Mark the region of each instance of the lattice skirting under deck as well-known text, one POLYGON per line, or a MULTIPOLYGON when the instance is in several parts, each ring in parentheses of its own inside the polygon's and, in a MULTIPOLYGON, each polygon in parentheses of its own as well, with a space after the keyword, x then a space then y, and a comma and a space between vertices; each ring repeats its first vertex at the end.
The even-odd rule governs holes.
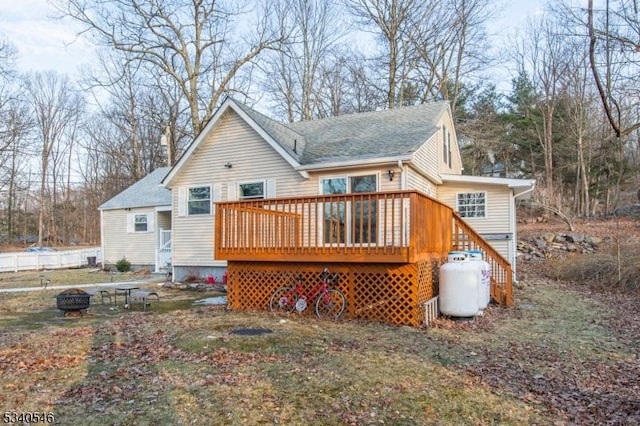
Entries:
POLYGON ((413 264, 332 263, 262 262, 245 262, 233 261, 228 263, 228 305, 231 309, 244 310, 267 310, 272 292, 279 287, 293 284, 296 277, 302 275, 307 286, 311 286, 319 282, 324 268, 328 267, 331 274, 338 273, 340 278, 336 286, 344 293, 348 300, 347 317, 385 322, 396 325, 408 325, 417 326, 425 322, 425 312, 424 303, 438 294, 438 269, 442 259, 433 259, 413 264))

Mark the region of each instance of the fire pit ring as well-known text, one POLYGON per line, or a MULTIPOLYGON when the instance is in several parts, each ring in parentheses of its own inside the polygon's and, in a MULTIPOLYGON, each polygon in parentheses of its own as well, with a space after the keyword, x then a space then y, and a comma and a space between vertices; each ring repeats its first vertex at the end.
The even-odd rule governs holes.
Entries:
POLYGON ((61 315, 65 317, 67 313, 79 311, 80 313, 85 312, 89 308, 91 295, 79 289, 68 289, 55 296, 57 308, 61 311, 61 315))

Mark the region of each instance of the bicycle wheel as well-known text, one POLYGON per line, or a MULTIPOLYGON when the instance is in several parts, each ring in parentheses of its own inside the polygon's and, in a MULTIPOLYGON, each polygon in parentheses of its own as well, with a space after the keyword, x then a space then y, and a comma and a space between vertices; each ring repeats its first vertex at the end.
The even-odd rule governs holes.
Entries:
POLYGON ((342 315, 346 307, 347 301, 345 296, 340 290, 334 289, 330 289, 325 293, 319 295, 316 301, 316 315, 320 318, 337 319, 342 315))
POLYGON ((271 312, 290 313, 295 309, 297 298, 293 287, 282 287, 275 290, 272 295, 270 300, 269 307, 271 312))

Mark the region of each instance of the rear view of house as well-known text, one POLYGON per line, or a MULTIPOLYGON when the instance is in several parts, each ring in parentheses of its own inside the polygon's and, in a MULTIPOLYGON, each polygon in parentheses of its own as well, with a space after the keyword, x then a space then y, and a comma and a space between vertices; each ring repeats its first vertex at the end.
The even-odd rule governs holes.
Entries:
MULTIPOLYGON (((179 280, 190 274, 221 276, 228 268, 230 283, 230 305, 240 308, 263 308, 269 292, 290 274, 303 273, 311 279, 327 265, 342 272, 345 295, 350 293, 349 307, 351 316, 370 317, 382 289, 385 281, 399 288, 406 282, 414 296, 394 296, 396 311, 407 308, 407 313, 395 314, 398 323, 414 323, 418 318, 413 311, 435 292, 431 277, 434 263, 441 262, 450 249, 480 248, 495 261, 496 274, 503 282, 495 285, 494 298, 508 302, 515 258, 515 199, 529 195, 535 184, 533 180, 465 176, 449 104, 442 102, 286 124, 280 123, 228 97, 161 183, 171 194, 167 205, 152 207, 157 214, 170 209, 172 240, 173 276, 179 280)), ((149 212, 149 206, 136 206, 129 214, 149 212)), ((110 228, 105 215, 104 233, 118 229, 113 223, 110 228)), ((111 206, 119 196, 104 205, 111 206)))

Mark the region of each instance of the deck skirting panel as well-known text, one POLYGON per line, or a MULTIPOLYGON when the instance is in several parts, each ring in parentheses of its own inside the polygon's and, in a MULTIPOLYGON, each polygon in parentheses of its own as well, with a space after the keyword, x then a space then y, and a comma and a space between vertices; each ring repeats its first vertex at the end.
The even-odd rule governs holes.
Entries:
MULTIPOLYGON (((255 262, 230 261, 228 265, 228 307, 237 310, 267 310, 271 295, 275 289, 283 286, 292 285, 298 276, 303 276, 305 284, 310 287, 320 282, 322 272, 326 266, 332 275, 338 273, 339 279, 336 286, 344 293, 348 301, 346 317, 384 322, 396 325, 420 326, 425 320, 424 303, 438 294, 438 268, 444 260, 436 257, 416 263, 345 263, 255 262)), ((304 312, 313 314, 313 309, 308 309, 304 312)))

